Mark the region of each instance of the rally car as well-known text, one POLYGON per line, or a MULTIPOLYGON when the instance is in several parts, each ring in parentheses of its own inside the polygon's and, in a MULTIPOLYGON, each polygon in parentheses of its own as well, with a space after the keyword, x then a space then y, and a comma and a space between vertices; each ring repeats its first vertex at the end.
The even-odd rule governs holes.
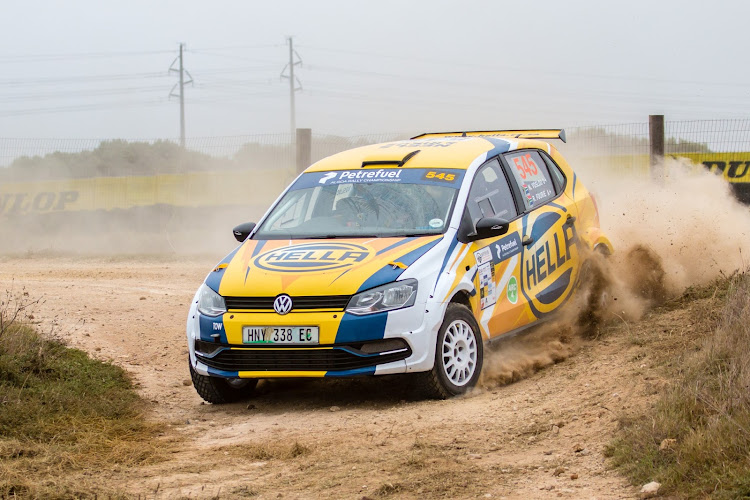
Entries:
POLYGON ((237 225, 233 234, 242 243, 211 271, 193 299, 187 322, 190 370, 194 387, 203 399, 212 403, 227 403, 249 396, 259 379, 286 377, 338 377, 411 373, 430 396, 444 398, 464 393, 476 384, 482 368, 485 345, 505 335, 518 333, 550 317, 577 292, 583 262, 591 249, 611 253, 611 244, 600 229, 596 204, 571 167, 554 147, 544 140, 566 138, 562 130, 427 133, 408 140, 366 146, 336 154, 311 165, 288 187, 259 222, 237 225))

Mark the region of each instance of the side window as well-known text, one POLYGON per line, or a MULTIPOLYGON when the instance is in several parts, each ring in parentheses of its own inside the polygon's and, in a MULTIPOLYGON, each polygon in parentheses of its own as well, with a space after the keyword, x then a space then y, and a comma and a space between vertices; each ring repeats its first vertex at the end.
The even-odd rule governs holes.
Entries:
POLYGON ((485 217, 497 217, 509 220, 515 218, 517 214, 516 206, 507 181, 498 161, 494 160, 479 169, 474 179, 470 190, 466 208, 473 227, 479 219, 485 217))
POLYGON ((538 152, 531 150, 524 150, 506 154, 505 157, 513 174, 514 179, 520 190, 526 210, 531 210, 543 204, 547 201, 555 197, 555 188, 546 165, 538 152))
POLYGON ((558 193, 563 191, 566 181, 565 177, 560 168, 547 154, 541 154, 555 183, 556 189, 558 193))

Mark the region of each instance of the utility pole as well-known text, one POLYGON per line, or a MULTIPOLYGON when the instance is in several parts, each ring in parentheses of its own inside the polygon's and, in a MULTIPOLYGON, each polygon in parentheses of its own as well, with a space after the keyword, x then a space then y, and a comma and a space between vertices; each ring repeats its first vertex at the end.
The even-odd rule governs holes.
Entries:
POLYGON ((290 86, 290 130, 291 140, 294 144, 296 137, 296 124, 295 101, 295 92, 303 89, 301 83, 294 75, 294 67, 303 65, 300 55, 293 49, 293 39, 290 35, 287 39, 289 47, 289 61, 282 71, 281 76, 282 79, 288 79, 290 86), (288 68, 289 70, 289 75, 284 74, 288 68), (295 55, 297 60, 295 62, 295 55))
POLYGON ((185 124, 184 101, 184 85, 193 82, 192 77, 188 71, 184 69, 183 55, 184 49, 184 43, 180 43, 179 48, 179 56, 174 60, 169 69, 169 72, 179 73, 179 83, 174 85, 170 92, 169 97, 179 97, 180 109, 180 144, 183 149, 185 146, 185 124), (179 87, 179 94, 175 94, 174 92, 177 87, 179 87), (175 63, 178 63, 178 68, 175 68, 175 63), (185 74, 187 74, 188 80, 185 79, 185 74))

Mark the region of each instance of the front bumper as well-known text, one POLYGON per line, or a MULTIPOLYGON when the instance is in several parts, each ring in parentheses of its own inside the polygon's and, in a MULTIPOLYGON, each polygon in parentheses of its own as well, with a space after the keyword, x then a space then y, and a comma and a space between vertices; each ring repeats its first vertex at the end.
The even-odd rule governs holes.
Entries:
POLYGON ((321 372, 328 376, 374 373, 374 369, 378 365, 404 360, 412 354, 410 346, 402 339, 386 339, 380 341, 346 345, 286 346, 252 346, 223 344, 197 340, 195 344, 195 354, 196 360, 211 369, 224 373, 231 372, 241 377, 264 376, 269 373, 290 372, 300 373, 321 372))

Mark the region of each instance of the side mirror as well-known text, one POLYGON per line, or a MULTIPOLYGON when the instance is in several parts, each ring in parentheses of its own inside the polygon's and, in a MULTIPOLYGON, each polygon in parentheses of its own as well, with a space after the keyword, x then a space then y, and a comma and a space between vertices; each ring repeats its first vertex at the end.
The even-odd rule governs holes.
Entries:
POLYGON ((509 228, 509 222, 505 219, 493 217, 484 217, 486 218, 479 219, 476 224, 476 231, 475 235, 472 235, 472 239, 482 239, 491 237, 500 236, 508 232, 509 228))
POLYGON ((233 234, 236 240, 240 242, 244 242, 248 237, 255 227, 256 223, 252 222, 248 222, 236 226, 233 230, 233 234))

